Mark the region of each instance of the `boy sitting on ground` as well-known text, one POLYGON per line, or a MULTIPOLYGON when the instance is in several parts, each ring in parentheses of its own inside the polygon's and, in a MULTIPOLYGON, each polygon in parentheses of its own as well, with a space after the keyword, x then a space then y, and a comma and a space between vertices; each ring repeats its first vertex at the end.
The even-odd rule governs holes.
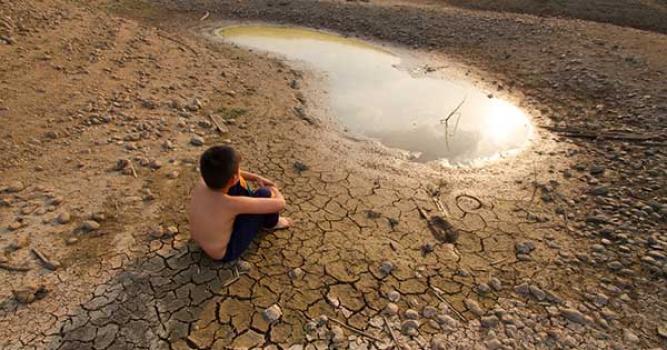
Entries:
POLYGON ((235 260, 247 249, 253 239, 262 228, 273 229, 281 229, 289 227, 289 219, 279 216, 279 212, 285 208, 285 200, 273 182, 256 174, 240 170, 240 155, 230 146, 213 146, 204 152, 200 159, 200 168, 202 180, 198 182, 191 194, 189 218, 192 239, 200 245, 203 251, 213 259, 226 262, 235 260), (246 180, 254 182, 261 187, 254 191, 248 186, 246 180))

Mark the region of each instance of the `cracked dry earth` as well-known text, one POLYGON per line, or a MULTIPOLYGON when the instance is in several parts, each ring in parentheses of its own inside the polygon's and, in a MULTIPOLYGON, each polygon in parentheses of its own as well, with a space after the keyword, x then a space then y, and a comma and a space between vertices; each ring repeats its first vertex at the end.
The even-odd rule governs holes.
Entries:
POLYGON ((450 169, 408 162, 401 155, 372 143, 349 140, 324 122, 313 125, 294 112, 304 98, 291 82, 297 79, 305 92, 314 87, 308 72, 295 71, 284 63, 172 29, 175 22, 196 26, 192 18, 144 5, 126 3, 0 0, 0 117, 2 122, 0 184, 0 281, 0 343, 3 349, 303 349, 343 348, 366 349, 409 348, 440 349, 664 349, 666 342, 664 192, 664 151, 652 144, 622 143, 621 162, 607 163, 590 150, 597 146, 614 151, 617 143, 574 142, 542 131, 530 149, 515 157, 478 169, 450 169), (209 260, 190 240, 185 212, 189 190, 197 179, 196 160, 206 145, 230 142, 242 151, 245 168, 275 179, 287 195, 289 216, 297 221, 292 229, 264 234, 239 263, 223 264, 209 260), (444 217, 448 224, 433 232, 420 212, 444 217), (224 121, 222 134, 213 127, 209 114, 224 121), (645 181, 640 185, 622 183, 631 173, 645 181), (622 196, 625 190, 638 192, 638 197, 622 196), (624 164, 635 155, 641 163, 624 164), (445 242, 453 235, 459 235, 455 243, 445 242))

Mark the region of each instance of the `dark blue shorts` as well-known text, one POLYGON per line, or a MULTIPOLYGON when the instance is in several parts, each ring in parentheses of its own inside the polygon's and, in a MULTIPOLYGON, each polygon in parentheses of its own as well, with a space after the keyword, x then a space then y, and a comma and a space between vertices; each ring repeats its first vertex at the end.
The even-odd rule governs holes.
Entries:
MULTIPOLYGON (((234 221, 233 230, 227 248, 225 256, 221 259, 224 263, 238 259, 249 246, 252 241, 262 228, 269 228, 273 227, 278 223, 279 213, 271 214, 245 214, 237 215, 234 221)), ((262 198, 270 198, 272 194, 268 188, 260 188, 254 191, 243 187, 238 183, 227 192, 232 196, 244 196, 262 198)))

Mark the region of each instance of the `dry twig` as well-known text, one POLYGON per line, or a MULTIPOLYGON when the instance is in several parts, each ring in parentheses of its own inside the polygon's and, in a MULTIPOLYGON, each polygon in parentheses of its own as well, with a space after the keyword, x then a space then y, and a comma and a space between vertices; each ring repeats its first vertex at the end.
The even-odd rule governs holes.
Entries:
POLYGON ((444 296, 440 295, 436 289, 431 286, 429 286, 430 289, 437 298, 441 301, 447 304, 452 310, 463 322, 467 322, 467 319, 455 308, 454 307, 444 296))
POLYGON ((363 331, 348 325, 343 322, 333 318, 329 318, 329 320, 334 322, 343 327, 358 334, 378 342, 382 342, 382 340, 378 338, 363 331))
POLYGON ((399 349, 400 349, 399 343, 397 338, 392 328, 391 328, 387 319, 385 316, 382 316, 382 317, 387 328, 394 343, 396 348, 399 349))

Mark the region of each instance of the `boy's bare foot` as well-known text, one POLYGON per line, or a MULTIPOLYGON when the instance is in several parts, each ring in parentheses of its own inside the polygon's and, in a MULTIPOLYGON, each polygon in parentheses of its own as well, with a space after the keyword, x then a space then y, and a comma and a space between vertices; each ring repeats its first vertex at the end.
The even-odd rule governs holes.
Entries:
POLYGON ((291 224, 291 220, 288 218, 283 217, 279 217, 279 219, 277 223, 273 228, 272 226, 272 230, 280 230, 289 228, 291 224))

